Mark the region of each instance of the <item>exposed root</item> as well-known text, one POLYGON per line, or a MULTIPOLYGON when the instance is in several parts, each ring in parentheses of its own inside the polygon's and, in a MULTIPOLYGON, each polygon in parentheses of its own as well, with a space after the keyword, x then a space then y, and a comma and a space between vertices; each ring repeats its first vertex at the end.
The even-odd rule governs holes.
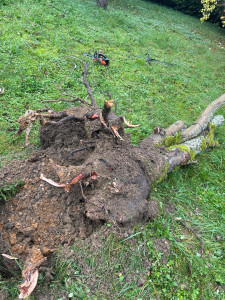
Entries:
POLYGON ((20 117, 17 121, 19 123, 19 127, 17 131, 14 135, 14 138, 18 137, 24 130, 26 134, 26 140, 25 147, 29 146, 29 136, 33 123, 39 120, 39 121, 42 126, 52 124, 57 125, 55 124, 59 125, 66 122, 71 120, 72 119, 76 121, 80 122, 84 121, 84 118, 80 118, 76 117, 73 115, 69 115, 69 111, 54 112, 52 109, 48 108, 44 109, 34 110, 27 110, 24 115, 20 117), (50 119, 62 119, 58 121, 53 121, 50 119))
POLYGON ((123 121, 128 128, 133 128, 141 126, 139 125, 141 124, 134 125, 131 123, 127 121, 126 120, 124 116, 123 117, 123 121))
POLYGON ((22 283, 18 286, 20 291, 19 299, 24 299, 28 297, 32 292, 36 286, 37 284, 39 274, 38 269, 40 266, 47 258, 43 256, 40 250, 35 247, 33 247, 30 252, 30 253, 25 262, 24 267, 22 272, 22 276, 24 279, 22 283))
POLYGON ((118 139, 123 141, 124 140, 120 135, 118 132, 119 128, 117 125, 112 125, 111 128, 112 132, 118 139))
POLYGON ((79 149, 74 150, 71 152, 69 154, 65 159, 68 160, 70 156, 71 156, 75 153, 83 151, 89 149, 95 148, 95 146, 93 145, 89 145, 91 146, 87 146, 79 149))
POLYGON ((47 178, 41 173, 40 175, 40 179, 47 182, 51 185, 57 187, 61 187, 59 188, 63 187, 66 187, 67 185, 68 184, 63 184, 57 183, 52 180, 47 178))
POLYGON ((43 125, 47 122, 44 119, 44 117, 48 117, 54 113, 54 111, 48 108, 44 109, 34 110, 27 110, 24 115, 20 117, 17 121, 19 124, 19 128, 15 134, 14 133, 14 138, 15 138, 21 134, 24 130, 26 133, 26 142, 25 146, 27 147, 29 144, 29 135, 32 127, 32 123, 38 120, 39 120, 42 125, 43 125))
MULTIPOLYGON (((67 193, 68 192, 69 192, 72 185, 73 185, 83 180, 88 178, 92 179, 96 179, 98 175, 94 172, 90 173, 91 174, 86 174, 83 172, 77 176, 75 177, 67 183, 63 184, 54 182, 53 180, 47 178, 42 174, 40 175, 40 179, 41 179, 56 187, 62 188, 63 187, 67 193)), ((89 181, 86 181, 86 185, 88 182, 89 181)))
POLYGON ((109 115, 111 111, 111 109, 113 106, 113 101, 114 103, 113 99, 109 100, 105 100, 104 102, 104 105, 102 110, 100 119, 102 123, 103 125, 104 123, 104 126, 108 127, 109 123, 109 115))

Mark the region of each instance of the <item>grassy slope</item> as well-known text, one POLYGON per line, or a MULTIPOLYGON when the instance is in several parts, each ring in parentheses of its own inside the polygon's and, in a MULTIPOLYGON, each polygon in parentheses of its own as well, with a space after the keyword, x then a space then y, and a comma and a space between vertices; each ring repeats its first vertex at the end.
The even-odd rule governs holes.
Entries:
MULTIPOLYGON (((60 95, 59 87, 79 97, 86 98, 86 91, 82 83, 82 66, 77 62, 77 70, 71 71, 73 59, 67 55, 76 56, 89 62, 90 70, 88 77, 93 92, 100 106, 104 99, 103 91, 109 91, 118 104, 118 113, 123 114, 134 123, 141 123, 141 128, 132 130, 132 139, 134 144, 149 134, 156 125, 164 127, 179 119, 191 124, 205 107, 224 92, 225 44, 224 33, 218 27, 211 24, 200 24, 199 20, 157 5, 136 0, 120 1, 112 1, 107 11, 97 9, 95 1, 61 0, 49 0, 36 2, 29 0, 23 1, 6 1, 7 5, 0 4, 0 87, 4 85, 5 93, 0 98, 0 149, 2 163, 6 163, 11 157, 21 157, 28 154, 30 150, 22 150, 24 143, 24 134, 15 141, 12 137, 17 127, 16 119, 28 108, 35 109, 45 106, 38 101, 49 99, 57 99, 60 95), (109 56, 111 63, 110 68, 104 68, 81 55, 101 49, 109 56), (147 52, 153 58, 172 63, 172 67, 163 63, 148 65, 145 60, 135 56, 146 57, 147 52)), ((154 190, 152 196, 156 197, 164 209, 165 198, 178 208, 171 216, 162 212, 158 219, 142 228, 140 234, 132 239, 139 245, 144 244, 153 258, 153 275, 149 275, 147 266, 144 274, 148 280, 142 288, 126 283, 126 276, 118 280, 119 269, 118 264, 111 266, 113 284, 112 297, 116 295, 122 299, 146 299, 159 297, 169 299, 224 299, 220 286, 224 285, 223 246, 224 224, 224 207, 222 203, 224 196, 224 127, 217 130, 217 138, 222 146, 212 151, 203 153, 199 158, 199 164, 183 168, 170 175, 167 180, 154 190), (168 266, 158 264, 159 259, 148 237, 165 237, 169 239, 173 249, 168 266), (181 217, 200 233, 205 244, 205 258, 198 257, 199 242, 191 233, 186 231, 175 221, 175 217, 181 217), (187 270, 187 257, 192 264, 192 274, 190 277, 187 270)), ((79 284, 70 286, 63 284, 59 287, 67 293, 75 292, 84 297, 91 294, 79 284)), ((31 142, 38 146, 38 124, 31 134, 31 142)), ((118 259, 129 250, 129 241, 118 249, 118 259)), ((69 106, 64 102, 50 105, 57 110, 69 106)), ((8 286, 4 283, 1 288, 9 288, 10 293, 14 293, 12 282, 8 286)), ((135 266, 128 261, 128 272, 133 273, 135 266)), ((108 243, 110 249, 110 243, 116 243, 113 237, 108 243)), ((143 254, 140 250, 138 256, 140 260, 143 254)), ((61 277, 60 283, 69 277, 61 277)))

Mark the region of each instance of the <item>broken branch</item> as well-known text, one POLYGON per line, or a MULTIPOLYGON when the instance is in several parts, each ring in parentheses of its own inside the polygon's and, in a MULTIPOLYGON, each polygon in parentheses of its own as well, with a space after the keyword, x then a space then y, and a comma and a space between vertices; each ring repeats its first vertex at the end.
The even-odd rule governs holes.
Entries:
POLYGON ((98 107, 97 106, 97 105, 94 99, 94 97, 91 91, 90 85, 89 84, 87 80, 88 68, 88 64, 84 64, 83 82, 87 90, 87 92, 91 99, 91 105, 98 107))
POLYGON ((203 132, 207 127, 208 124, 213 118, 214 113, 223 105, 225 104, 225 94, 224 94, 218 98, 211 103, 202 113, 193 125, 186 129, 181 133, 182 141, 183 142, 191 139, 197 136, 203 132))
POLYGON ((87 80, 88 68, 88 64, 86 63, 82 60, 76 57, 68 55, 68 56, 73 58, 81 62, 84 66, 83 78, 83 82, 87 90, 87 92, 90 97, 91 101, 91 105, 97 107, 98 107, 95 101, 94 97, 92 93, 91 88, 87 80))
POLYGON ((68 102, 78 102, 78 101, 84 104, 89 105, 91 104, 86 101, 78 97, 75 97, 71 95, 66 94, 68 95, 62 94, 68 97, 69 97, 73 98, 71 99, 60 98, 56 100, 44 100, 40 101, 41 103, 50 102, 61 102, 59 101, 68 102))

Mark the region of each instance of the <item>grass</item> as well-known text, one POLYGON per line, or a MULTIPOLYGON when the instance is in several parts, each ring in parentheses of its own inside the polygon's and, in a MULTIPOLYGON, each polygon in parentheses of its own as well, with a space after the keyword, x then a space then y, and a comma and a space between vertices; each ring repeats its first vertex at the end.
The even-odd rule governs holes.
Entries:
MULTIPOLYGON (((225 46, 224 31, 217 26, 209 23, 201 24, 199 20, 164 7, 138 0, 112 0, 107 11, 97 8, 95 1, 62 0, 16 1, 5 0, 0 3, 0 86, 5 88, 5 93, 0 96, 0 148, 1 166, 16 158, 23 158, 29 155, 31 149, 24 149, 24 134, 14 140, 13 135, 17 128, 17 119, 28 109, 44 108, 40 100, 56 99, 60 98, 60 89, 87 100, 86 90, 82 82, 82 65, 69 56, 75 56, 88 62, 89 68, 88 80, 98 104, 102 105, 104 98, 104 91, 108 91, 117 102, 118 114, 123 114, 135 124, 140 123, 140 127, 131 131, 131 137, 134 144, 150 134, 155 126, 166 127, 178 119, 184 120, 188 125, 193 123, 201 111, 213 100, 224 93, 225 46), (82 54, 103 49, 110 60, 110 66, 106 69, 82 54), (162 63, 149 65, 145 60, 148 54, 162 63), (77 65, 77 69, 72 71, 74 61, 77 65)), ((87 299, 211 299, 224 299, 224 205, 224 127, 216 129, 216 137, 221 146, 198 156, 199 164, 182 168, 168 176, 168 178, 153 190, 151 196, 157 198, 161 207, 161 213, 157 219, 147 224, 134 227, 131 238, 123 242, 112 234, 102 241, 104 246, 99 253, 92 253, 86 245, 74 246, 74 250, 84 256, 84 264, 90 268, 92 277, 99 288, 99 292, 93 292, 93 288, 84 275, 85 269, 75 260, 64 260, 59 254, 54 267, 54 281, 43 288, 36 300, 47 290, 54 294, 56 299, 78 298, 87 299), (155 250, 153 239, 166 238, 170 241, 171 251, 166 264, 161 263, 161 254, 155 250), (204 258, 199 256, 200 244, 194 235, 177 223, 176 217, 180 217, 191 227, 195 229, 204 241, 204 258), (169 205, 177 208, 170 213, 164 212, 169 205), (140 278, 145 280, 142 286, 137 286, 140 278)), ((15 299, 15 284, 11 281, 0 280, 0 290, 8 292, 8 299, 15 299)), ((38 135, 39 124, 32 129, 30 141, 36 148, 39 144, 38 135)), ((51 104, 52 109, 59 110, 69 106, 63 102, 51 104)), ((223 108, 218 112, 223 113, 223 108)))
POLYGON ((13 197, 24 187, 25 183, 18 179, 16 183, 14 184, 8 184, 3 182, 0 187, 0 204, 1 202, 3 203, 7 201, 7 199, 9 199, 13 197))

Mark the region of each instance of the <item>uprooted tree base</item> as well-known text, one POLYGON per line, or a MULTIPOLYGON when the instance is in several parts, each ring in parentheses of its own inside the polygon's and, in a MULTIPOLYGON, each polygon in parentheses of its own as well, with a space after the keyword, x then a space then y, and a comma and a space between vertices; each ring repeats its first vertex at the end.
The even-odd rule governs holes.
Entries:
MULTIPOLYGON (((2 168, 0 175, 1 182, 13 185, 19 180, 24 182, 24 187, 11 199, 4 203, 0 201, 1 213, 0 218, 1 240, 1 252, 10 253, 23 259, 26 258, 23 277, 33 273, 43 261, 43 256, 47 256, 56 250, 59 245, 70 244, 80 238, 85 238, 107 221, 123 226, 140 220, 153 218, 157 215, 158 209, 156 201, 149 201, 150 190, 153 183, 161 180, 176 166, 192 163, 191 146, 184 145, 179 148, 176 144, 173 149, 164 147, 166 137, 173 137, 175 142, 179 139, 185 141, 185 126, 183 122, 178 121, 165 130, 155 128, 154 133, 141 142, 136 148, 131 145, 129 135, 124 134, 122 125, 118 123, 118 119, 113 118, 114 113, 108 112, 107 119, 102 120, 102 116, 97 106, 79 106, 64 111, 61 116, 66 117, 63 121, 55 121, 43 122, 40 134, 41 148, 33 152, 30 158, 25 161, 15 161, 2 168), (98 116, 90 121, 90 116, 98 116), (118 131, 112 132, 113 127, 118 131)), ((207 126, 200 124, 198 119, 195 127, 200 127, 200 133, 206 136, 198 146, 209 144, 209 138, 207 138, 207 126)), ((219 104, 224 103, 224 95, 219 104)))
MULTIPOLYGON (((79 237, 84 238, 91 234, 95 229, 108 220, 122 224, 136 220, 155 216, 157 212, 157 206, 155 202, 147 201, 150 191, 149 180, 143 167, 139 162, 128 135, 124 135, 124 141, 115 142, 112 135, 102 130, 101 123, 97 120, 91 122, 77 121, 72 119, 64 123, 47 125, 42 127, 40 135, 41 149, 33 152, 32 156, 27 161, 15 161, 1 170, 1 181, 12 185, 19 179, 25 183, 24 188, 12 199, 1 205, 2 213, 0 219, 2 238, 7 250, 17 255, 26 256, 34 245, 41 249, 42 253, 45 255, 55 250, 58 245, 70 243, 79 237), (94 178, 89 177, 71 186, 68 192, 63 188, 53 186, 40 179, 40 174, 57 182, 64 183, 82 173, 89 174, 95 173, 94 178), (70 155, 76 149, 85 149, 83 150, 70 155)), ((87 107, 78 107, 77 109, 73 108, 73 115, 80 116, 86 114, 87 107)), ((158 161, 157 154, 158 150, 152 149, 152 160, 158 161)))

